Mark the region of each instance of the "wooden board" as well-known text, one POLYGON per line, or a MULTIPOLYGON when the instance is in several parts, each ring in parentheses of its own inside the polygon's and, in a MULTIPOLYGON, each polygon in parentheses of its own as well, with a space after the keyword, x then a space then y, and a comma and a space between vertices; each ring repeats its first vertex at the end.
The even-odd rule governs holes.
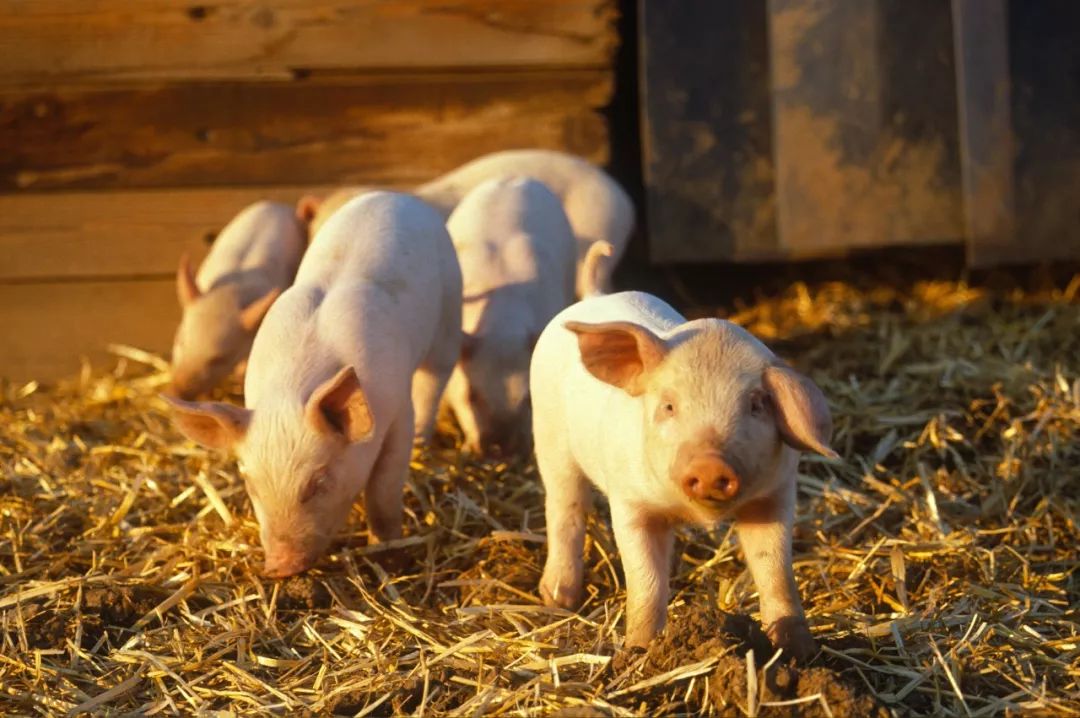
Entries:
POLYGON ((1010 107, 1015 149, 1013 194, 1016 217, 1016 233, 1010 246, 993 257, 981 248, 972 247, 973 263, 1080 260, 1080 81, 1080 44, 1077 40, 1077 30, 1080 26, 1080 4, 1071 0, 1044 1, 1039 3, 1009 2, 1008 9, 1009 74, 1011 90, 1010 107))
POLYGON ((1008 254, 1016 232, 1013 177, 1014 147, 1011 115, 1006 1, 1002 0, 952 0, 957 80, 965 223, 969 262, 978 267, 995 263, 1008 254))
POLYGON ((1080 85, 1080 46, 1076 41, 1076 29, 1080 24, 1080 4, 1064 0, 1034 3, 954 0, 960 98, 969 264, 976 267, 1080 259, 1080 199, 1080 85))
POLYGON ((18 381, 34 379, 53 379, 78 373, 83 356, 99 367, 107 367, 116 361, 105 351, 108 343, 122 343, 161 353, 168 353, 179 314, 173 283, 168 280, 146 281, 51 283, 20 285, 0 285, 0 336, 5 337, 0 357, 0 378, 18 381))
POLYGON ((882 35, 921 30, 913 23, 899 28, 882 24, 883 9, 888 5, 901 5, 909 17, 926 23, 947 22, 947 17, 919 16, 919 7, 880 0, 820 0, 811 4, 798 0, 768 0, 777 214, 781 249, 786 257, 820 256, 855 248, 941 242, 961 237, 958 191, 951 184, 952 157, 947 139, 935 135, 913 136, 897 127, 903 122, 904 107, 894 115, 885 115, 888 77, 882 35))
POLYGON ((744 0, 704 5, 644 0, 642 20, 644 157, 652 258, 656 262, 775 261, 838 255, 857 248, 959 242, 962 234, 948 0, 744 0))
POLYGON ((482 73, 346 79, 284 83, 199 83, 144 87, 70 88, 53 91, 0 91, 0 191, 116 187, 209 186, 285 183, 371 183, 409 185, 426 181, 479 155, 505 148, 536 147, 567 150, 601 163, 607 160, 607 134, 604 118, 596 111, 611 99, 611 73, 594 69, 555 73, 482 73))
POLYGON ((284 79, 317 71, 417 68, 534 67, 602 67, 608 65, 617 41, 613 25, 616 15, 615 0, 392 0, 213 0, 0 0, 0 84, 39 85, 59 82, 143 79, 237 78, 284 79))
POLYGON ((643 0, 640 23, 643 164, 647 203, 650 259, 658 263, 718 261, 776 255, 765 11, 759 0, 707 3, 674 3, 663 0, 643 0))
POLYGON ((0 281, 38 281, 77 277, 163 277, 174 273, 179 255, 186 251, 200 261, 217 232, 244 206, 261 198, 293 204, 304 193, 328 188, 246 188, 171 191, 50 193, 0 196, 0 281))

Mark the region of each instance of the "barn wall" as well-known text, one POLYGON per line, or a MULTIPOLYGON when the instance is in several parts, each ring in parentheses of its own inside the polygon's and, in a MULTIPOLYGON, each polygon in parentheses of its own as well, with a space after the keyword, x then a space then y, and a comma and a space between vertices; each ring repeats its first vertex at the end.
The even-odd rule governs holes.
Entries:
POLYGON ((178 315, 171 279, 179 255, 186 250, 201 258, 218 229, 246 203, 263 197, 292 203, 303 193, 352 182, 405 187, 430 179, 482 153, 516 147, 561 148, 604 163, 609 155, 608 131, 601 112, 612 96, 612 61, 617 42, 615 0, 463 0, 427 1, 222 0, 206 4, 173 0, 0 0, 0 232, 0 377, 17 380, 55 377, 77 371, 82 356, 102 364, 107 343, 128 343, 166 353, 178 315))
POLYGON ((722 3, 641 0, 643 151, 651 259, 657 263, 792 261, 895 246, 966 244, 969 264, 974 267, 1080 259, 1080 226, 1076 212, 1080 172, 1080 45, 1077 41, 1080 4, 1072 0, 737 0, 722 3))

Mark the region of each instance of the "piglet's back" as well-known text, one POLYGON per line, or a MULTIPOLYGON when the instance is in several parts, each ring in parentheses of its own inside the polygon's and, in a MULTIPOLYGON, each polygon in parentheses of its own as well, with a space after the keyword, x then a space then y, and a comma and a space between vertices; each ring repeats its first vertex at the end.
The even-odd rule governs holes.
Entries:
POLYGON ((297 274, 296 283, 326 286, 339 279, 365 279, 392 284, 395 279, 403 282, 413 280, 422 281, 426 273, 437 274, 440 238, 448 240, 440 215, 423 201, 408 195, 380 191, 367 193, 350 200, 328 219, 313 240, 297 274))
POLYGON ((222 277, 245 271, 257 271, 265 274, 264 279, 274 286, 286 287, 291 282, 305 249, 306 233, 296 218, 291 207, 276 202, 258 201, 244 208, 219 233, 197 274, 197 286, 205 292, 222 277))

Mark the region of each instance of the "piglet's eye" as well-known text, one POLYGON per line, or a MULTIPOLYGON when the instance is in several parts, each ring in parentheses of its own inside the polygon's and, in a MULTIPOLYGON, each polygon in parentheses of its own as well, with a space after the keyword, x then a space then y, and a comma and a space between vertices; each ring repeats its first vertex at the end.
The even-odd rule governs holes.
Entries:
POLYGON ((325 470, 320 470, 311 476, 305 484, 300 494, 299 499, 301 503, 307 503, 319 494, 323 492, 328 488, 330 480, 329 473, 325 470))
POLYGON ((765 391, 756 390, 750 394, 750 408, 751 414, 758 417, 762 417, 766 416, 770 409, 771 405, 771 400, 769 395, 765 391))

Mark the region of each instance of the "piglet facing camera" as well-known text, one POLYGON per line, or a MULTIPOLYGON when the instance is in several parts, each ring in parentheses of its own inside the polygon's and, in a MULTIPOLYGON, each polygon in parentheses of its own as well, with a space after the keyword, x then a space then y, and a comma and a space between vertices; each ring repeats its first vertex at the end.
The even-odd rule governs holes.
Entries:
POLYGON ((760 598, 761 620, 774 643, 801 661, 814 653, 814 643, 804 616, 790 564, 798 455, 803 450, 836 457, 828 445, 831 422, 825 398, 810 380, 780 362, 766 346, 739 326, 717 319, 687 321, 663 301, 641 292, 628 292, 580 301, 556 316, 540 336, 531 366, 535 450, 546 493, 548 554, 540 590, 547 604, 575 608, 583 593, 583 542, 591 496, 590 483, 607 495, 627 582, 627 646, 645 646, 665 624, 674 527, 687 521, 707 526, 732 517, 760 598))
POLYGON ((282 577, 301 572, 315 563, 344 524, 356 497, 363 493, 370 538, 376 542, 400 537, 402 529, 402 493, 415 436, 429 437, 439 400, 460 350, 461 277, 453 247, 440 216, 417 198, 378 191, 350 201, 326 223, 308 249, 293 285, 273 305, 254 340, 245 383, 246 408, 226 404, 173 401, 175 421, 185 435, 207 446, 235 450, 259 524, 267 576, 282 577))

